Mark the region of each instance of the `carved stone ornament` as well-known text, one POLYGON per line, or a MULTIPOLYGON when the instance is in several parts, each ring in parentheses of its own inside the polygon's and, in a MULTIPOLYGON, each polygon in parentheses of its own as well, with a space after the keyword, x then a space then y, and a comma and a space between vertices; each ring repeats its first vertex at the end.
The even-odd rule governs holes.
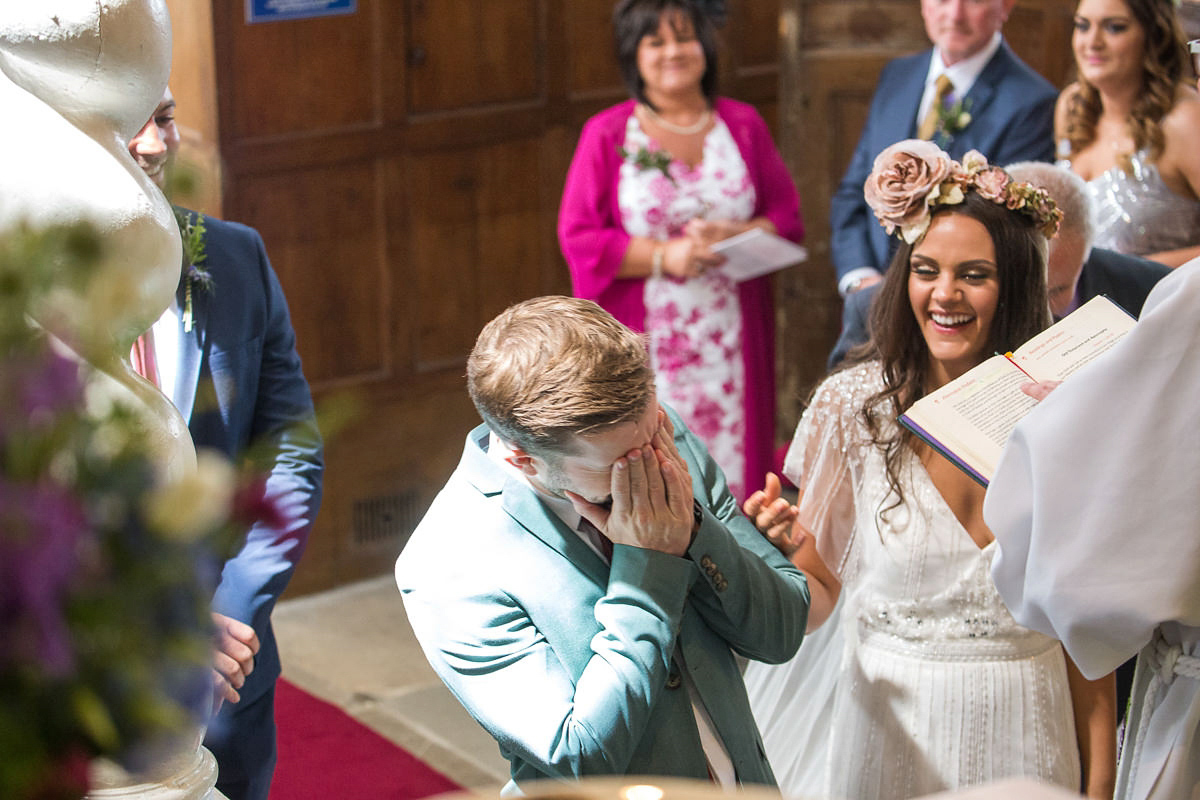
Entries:
POLYGON ((179 234, 170 205, 128 153, 126 145, 152 114, 165 88, 170 67, 170 23, 164 0, 44 0, 21 2, 0 2, 0 103, 6 121, 0 128, 0 235, 24 223, 36 227, 89 221, 102 235, 106 252, 85 291, 63 287, 32 313, 34 321, 93 369, 88 388, 89 403, 126 403, 139 412, 166 477, 177 477, 195 467, 194 449, 182 418, 165 396, 131 370, 128 359, 131 343, 168 308, 179 281, 182 257, 179 234))
MULTIPOLYGON (((180 237, 170 205, 127 152, 126 144, 153 113, 165 89, 170 68, 171 30, 165 0, 3 0, 0 4, 0 104, 5 120, 0 127, 0 236, 25 224, 38 227, 87 221, 97 228, 105 244, 104 255, 85 290, 62 287, 29 314, 63 351, 75 355, 87 368, 87 400, 94 409, 121 402, 137 411, 164 477, 174 479, 195 469, 195 451, 185 423, 170 401, 154 386, 135 374, 129 364, 130 345, 169 305, 179 281, 182 259, 180 237)), ((216 762, 201 746, 199 730, 151 772, 134 777, 108 762, 96 762, 91 797, 193 800, 214 797, 216 762)))

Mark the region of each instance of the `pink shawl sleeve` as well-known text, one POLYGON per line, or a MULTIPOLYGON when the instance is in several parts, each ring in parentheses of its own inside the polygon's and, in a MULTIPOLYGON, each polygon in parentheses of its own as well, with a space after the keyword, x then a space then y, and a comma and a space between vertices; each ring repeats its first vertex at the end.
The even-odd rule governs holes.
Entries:
MULTIPOLYGON (((744 401, 747 429, 747 444, 745 478, 747 486, 757 486, 768 469, 774 470, 775 417, 774 308, 771 276, 763 276, 740 284, 738 288, 742 313, 744 337, 742 354, 748 388, 744 401)), ((799 198, 790 176, 772 140, 766 124, 751 105, 720 97, 715 108, 728 128, 746 165, 756 193, 755 217, 766 217, 774 224, 779 235, 797 243, 803 239, 804 230, 800 214, 799 198)))
POLYGON ((617 186, 621 161, 618 149, 624 139, 625 125, 634 108, 632 99, 608 109, 591 118, 585 125, 567 175, 559 212, 558 231, 559 242, 570 272, 574 294, 578 297, 594 300, 629 327, 640 332, 644 326, 643 279, 617 279, 617 273, 631 237, 621 227, 617 197, 617 186))

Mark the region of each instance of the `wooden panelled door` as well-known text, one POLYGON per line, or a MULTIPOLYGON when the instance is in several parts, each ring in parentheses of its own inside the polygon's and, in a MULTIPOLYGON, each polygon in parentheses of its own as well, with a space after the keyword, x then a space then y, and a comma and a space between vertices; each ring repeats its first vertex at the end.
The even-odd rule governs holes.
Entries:
MULTIPOLYGON (((349 398, 358 411, 328 440, 324 507, 290 593, 302 593, 388 572, 405 539, 457 462, 467 433, 478 421, 465 390, 465 358, 482 324, 514 301, 571 289, 554 233, 559 197, 580 128, 589 115, 625 97, 611 50, 611 0, 359 0, 353 14, 255 24, 244 21, 244 1, 169 0, 176 27, 175 85, 181 123, 215 136, 223 169, 222 214, 260 229, 287 295, 307 375, 320 405, 349 398)), ((774 120, 778 83, 778 0, 738 0, 722 30, 722 91, 757 104, 769 121, 774 120)))
MULTIPOLYGON (((829 248, 829 200, 849 162, 865 119, 878 75, 889 59, 930 47, 921 18, 919 0, 781 0, 781 71, 779 143, 804 201, 810 259, 803 268, 784 272, 776 286, 780 335, 779 430, 793 430, 806 395, 825 373, 825 362, 840 329, 841 301, 837 294, 829 248)), ((1069 82, 1073 63, 1070 48, 1071 24, 1077 0, 1018 0, 1003 32, 1018 55, 1060 88, 1069 82)))

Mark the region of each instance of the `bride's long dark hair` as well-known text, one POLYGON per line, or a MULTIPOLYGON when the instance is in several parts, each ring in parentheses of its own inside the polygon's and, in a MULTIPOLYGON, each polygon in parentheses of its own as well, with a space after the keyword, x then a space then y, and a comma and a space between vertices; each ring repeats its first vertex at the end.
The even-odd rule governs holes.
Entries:
MULTIPOLYGON (((881 514, 906 503, 899 472, 905 455, 915 446, 915 435, 895 422, 901 413, 924 395, 931 365, 929 351, 911 306, 908 291, 911 255, 916 245, 901 243, 891 262, 870 313, 868 325, 869 341, 850 352, 846 365, 877 359, 882 365, 883 389, 869 398, 858 412, 870 435, 872 443, 884 452, 891 502, 881 510, 881 514)), ((962 204, 939 206, 932 217, 958 213, 981 222, 992 238, 999 281, 999 297, 984 353, 1011 351, 1051 324, 1046 285, 1046 240, 1028 215, 1007 209, 969 189, 962 204)))

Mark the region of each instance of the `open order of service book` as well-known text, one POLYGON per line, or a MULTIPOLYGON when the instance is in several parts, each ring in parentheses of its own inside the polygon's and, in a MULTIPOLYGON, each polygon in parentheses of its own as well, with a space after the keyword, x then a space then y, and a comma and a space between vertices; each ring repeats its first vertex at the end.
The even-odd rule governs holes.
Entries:
POLYGON ((900 422, 983 485, 987 487, 997 466, 1005 444, 1017 423, 1036 405, 1036 401, 1021 391, 1020 386, 1032 378, 1041 381, 1061 381, 1108 350, 1134 326, 1135 319, 1119 306, 1104 296, 1097 296, 1017 349, 1010 359, 1003 355, 996 355, 916 402, 900 418, 900 422))
POLYGON ((803 247, 774 234, 756 227, 713 244, 712 250, 725 256, 727 260, 720 268, 736 281, 740 282, 776 271, 806 260, 808 251, 803 247))

